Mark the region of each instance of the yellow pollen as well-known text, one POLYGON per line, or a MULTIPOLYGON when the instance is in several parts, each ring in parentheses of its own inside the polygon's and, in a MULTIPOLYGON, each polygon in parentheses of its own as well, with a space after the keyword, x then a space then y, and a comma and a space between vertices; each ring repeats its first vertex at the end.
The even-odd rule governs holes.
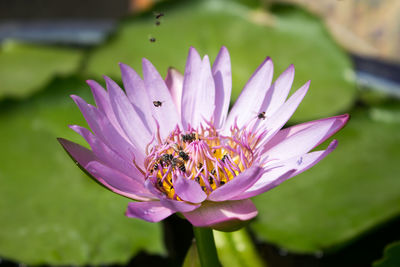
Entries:
MULTIPOLYGON (((253 152, 250 147, 253 145, 243 141, 243 132, 232 130, 232 136, 228 137, 222 136, 216 131, 214 127, 209 127, 196 132, 192 130, 186 133, 182 133, 178 128, 170 134, 164 142, 153 145, 145 160, 146 175, 146 179, 150 179, 157 189, 171 199, 181 200, 175 192, 173 184, 177 176, 182 176, 197 182, 205 193, 209 194, 214 190, 230 181, 246 169, 250 167, 253 161, 253 152)), ((254 139, 251 135, 249 139, 254 139)))

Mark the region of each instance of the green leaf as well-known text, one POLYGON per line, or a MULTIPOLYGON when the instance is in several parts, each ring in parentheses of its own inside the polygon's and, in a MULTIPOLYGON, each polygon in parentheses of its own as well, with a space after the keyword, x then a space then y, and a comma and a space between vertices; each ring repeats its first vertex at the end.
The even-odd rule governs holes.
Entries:
MULTIPOLYGON (((257 219, 251 226, 262 239, 272 242, 286 249, 296 252, 313 252, 332 249, 342 246, 375 227, 400 214, 400 179, 398 179, 398 164, 400 160, 400 123, 396 122, 379 121, 371 117, 369 110, 359 110, 353 114, 347 126, 334 137, 340 142, 338 148, 324 160, 306 172, 284 183, 271 191, 258 196, 254 200, 259 212, 257 219)), ((327 144, 320 146, 325 148, 327 144)))
POLYGON ((384 253, 384 257, 381 259, 373 263, 373 267, 396 267, 400 266, 400 241, 397 241, 390 244, 385 248, 384 253))
POLYGON ((77 70, 81 59, 82 54, 79 50, 73 49, 51 47, 45 46, 24 44, 11 41, 7 41, 0 46, 0 99, 6 98, 23 98, 31 95, 45 86, 56 75, 68 75, 77 70))
POLYGON ((0 156, 0 256, 31 265, 43 264, 56 265, 93 265, 117 263, 125 263, 141 249, 153 253, 164 253, 159 225, 125 217, 124 212, 129 200, 104 189, 86 176, 73 162, 58 143, 56 137, 63 137, 83 143, 80 137, 68 128, 68 124, 86 125, 78 109, 68 95, 78 94, 90 101, 90 90, 83 80, 76 78, 58 79, 41 93, 28 101, 16 102, 3 102, 0 106, 0 136, 2 152, 0 156))
POLYGON ((243 229, 233 232, 227 232, 213 231, 218 253, 218 256, 223 266, 236 267, 259 267, 266 266, 258 254, 256 248, 245 228, 241 228, 243 229))
POLYGON ((293 91, 311 79, 311 89, 293 119, 297 121, 335 114, 347 109, 353 102, 356 88, 350 78, 352 69, 349 58, 345 54, 332 40, 321 22, 300 10, 294 9, 278 9, 272 14, 252 10, 240 4, 223 1, 195 1, 181 6, 166 8, 160 26, 155 26, 155 19, 152 14, 128 20, 122 23, 119 31, 110 42, 97 49, 91 54, 86 70, 93 76, 109 75, 120 81, 118 62, 127 63, 140 73, 142 57, 148 58, 165 77, 168 66, 173 66, 183 72, 189 47, 194 46, 202 54, 208 54, 213 62, 221 46, 225 45, 229 49, 232 62, 233 88, 233 100, 237 97, 248 79, 266 56, 271 56, 275 64, 275 78, 292 63, 296 66, 296 74, 293 91), (155 42, 148 41, 152 37, 156 38, 155 42))

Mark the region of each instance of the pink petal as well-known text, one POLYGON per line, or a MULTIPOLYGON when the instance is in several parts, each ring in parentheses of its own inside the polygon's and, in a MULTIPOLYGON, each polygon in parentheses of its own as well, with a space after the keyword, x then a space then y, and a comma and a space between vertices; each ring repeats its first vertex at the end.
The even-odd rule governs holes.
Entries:
POLYGON ((234 231, 244 226, 248 221, 256 216, 258 212, 251 200, 247 199, 246 200, 236 201, 212 202, 204 202, 201 207, 191 212, 182 213, 194 226, 199 227, 210 227, 217 230, 224 231, 234 231))
POLYGON ((333 117, 333 118, 322 120, 320 120, 316 123, 310 124, 308 127, 294 133, 282 140, 274 146, 263 149, 264 155, 270 159, 279 159, 281 160, 291 158, 300 155, 305 154, 328 138, 332 134, 344 126, 346 119, 343 119, 343 117, 333 117))
POLYGON ((302 167, 298 168, 297 168, 296 172, 292 174, 290 178, 303 172, 307 170, 312 167, 324 158, 329 154, 336 149, 338 143, 337 140, 333 140, 329 145, 326 150, 312 152, 299 157, 297 160, 293 159, 292 160, 292 165, 296 164, 302 167))
POLYGON ((122 76, 122 79, 127 96, 129 100, 132 104, 136 112, 145 124, 147 128, 151 129, 151 133, 156 129, 154 121, 152 114, 152 107, 153 105, 148 96, 145 87, 144 82, 141 78, 132 68, 127 65, 120 63, 120 67, 122 76))
POLYGON ((143 181, 142 183, 130 177, 97 161, 93 161, 88 163, 85 169, 91 174, 99 181, 104 184, 106 184, 115 189, 123 193, 124 196, 128 196, 134 199, 141 200, 156 199, 156 197, 152 194, 143 186, 143 181))
POLYGON ((232 180, 221 186, 215 190, 208 196, 208 200, 213 201, 223 201, 231 199, 236 196, 240 194, 250 187, 262 176, 263 172, 263 168, 257 166, 253 166, 248 169, 236 177, 232 180))
POLYGON ((61 138, 57 138, 57 139, 62 146, 69 155, 75 162, 75 163, 81 165, 79 166, 85 168, 89 162, 98 160, 92 151, 80 145, 65 139, 61 138))
POLYGON ((228 111, 229 107, 232 87, 232 83, 231 64, 229 53, 226 47, 222 46, 217 56, 212 68, 212 73, 215 84, 215 103, 214 120, 216 127, 220 128, 224 125, 228 111))
POLYGON ((123 191, 113 186, 108 183, 103 179, 95 176, 88 171, 88 166, 92 163, 96 162, 100 164, 97 158, 93 155, 92 151, 89 150, 77 144, 61 138, 58 138, 58 140, 63 147, 70 156, 85 172, 87 171, 90 177, 97 181, 104 186, 114 192, 132 199, 141 200, 149 200, 155 197, 148 193, 141 194, 143 193, 131 193, 123 191))
POLYGON ((204 201, 207 197, 207 194, 203 191, 198 183, 193 180, 187 178, 182 176, 178 176, 173 182, 175 192, 182 200, 187 201, 193 203, 200 203, 204 201))
POLYGON ((182 98, 182 109, 181 116, 185 129, 187 129, 189 124, 195 128, 199 127, 204 120, 210 120, 213 116, 215 105, 215 87, 213 78, 211 72, 208 56, 204 57, 203 61, 201 60, 199 55, 195 49, 190 47, 184 75, 182 98))
POLYGON ((152 105, 153 115, 158 122, 160 126, 160 134, 162 138, 166 138, 170 133, 177 125, 181 126, 180 118, 177 111, 176 107, 173 101, 170 93, 164 81, 158 72, 155 68, 146 58, 142 60, 143 67, 143 71, 144 81, 148 95, 152 105), (162 105, 158 107, 154 107, 153 101, 158 101, 162 102, 162 105))
POLYGON ((291 178, 296 171, 295 169, 288 170, 289 166, 282 166, 281 168, 277 168, 265 173, 259 180, 259 181, 243 193, 236 196, 231 199, 238 200, 247 199, 268 191, 277 186, 287 179, 291 178))
POLYGON ((131 143, 120 135, 108 120, 104 113, 100 112, 94 107, 88 104, 81 98, 77 96, 71 95, 73 99, 78 106, 89 125, 95 135, 127 161, 131 161, 135 158, 139 163, 143 161, 144 157, 144 153, 138 149, 131 143))
POLYGON ((259 112, 265 112, 266 117, 270 116, 284 103, 289 93, 294 79, 294 75, 295 71, 293 65, 290 65, 277 79, 272 85, 269 89, 265 97, 262 105, 259 112))
POLYGON ((166 84, 170 92, 173 101, 177 109, 179 116, 181 113, 181 102, 182 98, 183 82, 184 76, 177 70, 173 68, 169 68, 167 74, 165 81, 166 84))
POLYGON ((152 201, 150 202, 130 202, 125 213, 126 216, 131 218, 135 218, 142 219, 149 222, 158 222, 164 219, 169 216, 175 212, 169 209, 164 207, 159 201, 152 201))
POLYGON ((273 64, 271 59, 268 56, 263 62, 256 70, 243 89, 237 100, 233 107, 229 113, 227 121, 224 128, 225 130, 229 130, 234 123, 237 118, 237 124, 240 128, 246 124, 247 122, 256 117, 261 107, 264 98, 271 84, 273 73, 273 64))
POLYGON ((260 144, 265 144, 269 140, 283 127, 293 114, 303 99, 308 90, 311 81, 309 81, 294 93, 271 117, 264 120, 258 120, 260 128, 266 128, 267 132, 266 136, 261 140, 260 144))
POLYGON ((108 94, 104 88, 99 84, 95 81, 91 80, 87 80, 88 85, 90 86, 97 106, 100 112, 103 112, 107 117, 110 122, 118 132, 119 134, 125 138, 127 138, 124 131, 123 131, 118 122, 112 109, 108 94))
POLYGON ((82 127, 75 125, 70 126, 71 130, 72 129, 83 137, 91 147, 93 152, 98 159, 107 165, 111 167, 120 171, 126 175, 142 183, 144 182, 144 178, 142 173, 133 165, 131 161, 127 161, 121 157, 114 151, 111 149, 88 130, 82 127))
POLYGON ((284 140, 291 137, 297 133, 310 127, 324 122, 325 121, 332 121, 332 127, 327 131, 325 135, 315 146, 317 146, 333 135, 342 128, 347 122, 349 118, 349 114, 345 114, 341 115, 308 122, 286 128, 280 131, 264 146, 263 150, 264 152, 279 144, 284 140))
POLYGON ((265 173, 253 186, 248 189, 242 194, 234 198, 238 200, 243 199, 249 198, 268 191, 280 184, 286 180, 291 178, 307 170, 316 164, 330 153, 335 149, 337 145, 337 141, 333 140, 327 148, 326 150, 313 152, 300 156, 295 157, 282 162, 276 163, 277 166, 281 165, 282 167, 278 168, 274 168, 270 171, 265 173))
POLYGON ((177 212, 189 212, 194 210, 201 206, 199 205, 201 204, 193 204, 186 202, 182 201, 174 200, 164 197, 160 198, 160 203, 161 201, 162 205, 168 208, 177 212))
POLYGON ((147 179, 145 182, 145 186, 151 193, 159 198, 162 205, 168 208, 177 212, 186 212, 191 211, 199 207, 201 205, 199 204, 194 204, 183 201, 181 201, 170 199, 163 193, 156 188, 155 188, 154 184, 149 180, 151 179, 147 179))
POLYGON ((111 105, 118 120, 123 130, 124 130, 130 141, 144 153, 146 145, 149 143, 152 137, 151 134, 151 129, 145 125, 144 121, 139 116, 136 112, 131 103, 120 87, 113 81, 109 77, 104 77, 106 81, 107 88, 109 92, 111 105))

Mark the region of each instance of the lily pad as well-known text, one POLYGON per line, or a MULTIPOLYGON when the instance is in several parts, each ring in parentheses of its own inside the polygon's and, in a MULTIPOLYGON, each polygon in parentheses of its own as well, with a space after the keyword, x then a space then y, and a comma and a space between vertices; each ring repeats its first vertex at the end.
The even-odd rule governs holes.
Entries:
POLYGON ((384 257, 381 259, 373 263, 373 267, 396 267, 400 266, 400 240, 396 242, 392 243, 386 247, 384 253, 384 257))
POLYGON ((0 50, 0 99, 7 98, 23 98, 31 95, 45 86, 56 75, 66 76, 72 73, 78 69, 81 60, 82 52, 76 49, 71 49, 18 43, 14 41, 7 41, 1 45, 0 50))
POLYGON ((213 61, 221 46, 225 45, 230 51, 232 63, 233 85, 233 100, 237 97, 250 76, 266 56, 271 56, 275 64, 275 77, 293 63, 296 68, 294 89, 298 88, 308 80, 312 80, 311 89, 293 120, 302 120, 335 114, 347 109, 353 102, 356 90, 353 81, 347 77, 351 77, 352 69, 349 58, 333 41, 319 20, 301 10, 290 8, 276 9, 271 13, 256 11, 238 3, 223 1, 193 1, 172 7, 159 7, 165 14, 159 26, 155 26, 155 19, 152 14, 124 21, 113 39, 93 52, 87 65, 87 73, 94 76, 108 75, 120 81, 118 62, 123 62, 140 71, 142 57, 150 59, 162 75, 166 75, 167 68, 173 66, 183 72, 188 49, 192 45, 203 54, 208 54, 213 61), (149 40, 155 37, 154 43, 149 40))
POLYGON ((151 253, 163 253, 160 228, 158 224, 152 224, 124 217, 124 211, 129 200, 108 191, 94 183, 74 164, 56 140, 59 135, 82 143, 80 138, 67 127, 67 123, 85 125, 80 112, 68 95, 77 94, 89 99, 90 90, 82 79, 69 78, 56 80, 41 93, 27 101, 15 102, 2 102, 0 108, 0 136, 2 151, 0 155, 0 257, 32 265, 42 264, 57 265, 93 265, 117 263, 125 263, 140 250, 145 250, 151 253))
POLYGON ((307 253, 334 250, 392 218, 400 215, 400 196, 399 192, 400 184, 399 174, 400 148, 400 125, 397 121, 377 120, 369 110, 359 110, 352 115, 351 120, 345 128, 334 137, 340 142, 338 148, 324 160, 306 172, 288 181, 271 191, 256 197, 255 202, 260 214, 251 226, 260 238, 266 241, 272 242, 286 249, 296 252, 307 253))

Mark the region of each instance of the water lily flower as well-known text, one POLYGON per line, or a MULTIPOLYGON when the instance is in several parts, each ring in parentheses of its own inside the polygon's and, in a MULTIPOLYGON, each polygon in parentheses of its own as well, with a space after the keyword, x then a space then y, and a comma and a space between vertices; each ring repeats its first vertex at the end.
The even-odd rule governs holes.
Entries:
POLYGON ((77 125, 69 126, 84 138, 90 146, 91 150, 62 138, 58 140, 74 160, 101 184, 116 193, 134 200, 127 207, 126 216, 157 223, 174 213, 179 213, 195 226, 227 231, 238 229, 257 215, 257 210, 250 198, 270 190, 286 180, 310 168, 334 150, 337 144, 335 139, 323 150, 309 152, 344 126, 348 119, 348 114, 313 121, 282 129, 307 93, 309 81, 288 98, 295 72, 292 64, 273 82, 273 61, 269 58, 265 59, 250 78, 228 114, 232 86, 230 57, 226 48, 222 47, 212 67, 206 54, 202 59, 194 48, 190 48, 184 74, 170 68, 165 81, 148 60, 143 59, 143 79, 129 66, 120 63, 124 92, 111 78, 105 77, 107 91, 94 81, 88 81, 97 106, 88 104, 78 96, 71 96, 81 111, 92 131, 77 125))

